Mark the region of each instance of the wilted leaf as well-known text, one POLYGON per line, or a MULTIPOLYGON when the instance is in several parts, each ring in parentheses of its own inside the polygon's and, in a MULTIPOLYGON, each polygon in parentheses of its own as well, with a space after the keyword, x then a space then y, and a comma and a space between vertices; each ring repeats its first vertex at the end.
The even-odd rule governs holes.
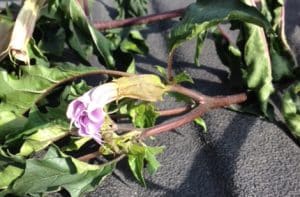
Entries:
POLYGON ((27 63, 25 64, 30 64, 30 58, 28 54, 28 43, 33 35, 33 34, 37 20, 40 15, 40 11, 45 4, 46 0, 27 0, 22 3, 22 4, 15 21, 12 33, 10 38, 9 49, 10 56, 11 56, 15 59, 27 63))
POLYGON ((200 34, 205 32, 209 28, 218 24, 221 22, 232 20, 240 20, 244 22, 247 22, 262 26, 267 30, 270 31, 271 27, 267 20, 263 16, 259 11, 252 7, 248 6, 237 0, 223 1, 225 0, 198 0, 197 2, 190 5, 185 12, 182 20, 171 30, 169 42, 169 52, 175 48, 183 42, 187 40, 191 39, 200 34))
MULTIPOLYGON (((256 92, 262 111, 266 116, 270 118, 269 107, 269 98, 274 90, 272 82, 272 62, 271 62, 267 39, 265 34, 263 28, 256 26, 252 24, 247 23, 243 25, 243 38, 240 42, 245 42, 244 45, 240 44, 243 48, 243 58, 245 62, 246 66, 245 70, 244 77, 247 82, 248 87, 256 92)), ((252 4, 252 0, 243 0, 247 3, 252 4)))
POLYGON ((274 81, 278 81, 284 78, 289 78, 294 77, 293 68, 297 65, 296 61, 295 56, 290 48, 286 38, 285 31, 284 26, 285 28, 285 15, 284 0, 261 0, 261 11, 266 17, 272 25, 273 29, 277 34, 278 36, 271 37, 269 41, 270 47, 270 54, 272 62, 272 73, 274 81))

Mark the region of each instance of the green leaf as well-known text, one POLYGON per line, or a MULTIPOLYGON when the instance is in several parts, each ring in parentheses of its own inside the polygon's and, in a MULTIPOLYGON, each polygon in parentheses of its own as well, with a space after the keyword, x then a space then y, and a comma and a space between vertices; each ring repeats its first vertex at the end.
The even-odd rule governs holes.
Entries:
POLYGON ((279 81, 285 78, 291 79, 289 78, 295 77, 293 71, 294 68, 297 64, 295 56, 290 47, 287 41, 285 33, 285 15, 284 0, 262 0, 261 3, 261 11, 266 17, 272 25, 273 29, 277 34, 278 36, 270 38, 269 42, 270 46, 270 54, 272 62, 272 73, 274 81, 279 81))
POLYGON ((171 97, 175 98, 176 102, 184 102, 188 104, 192 104, 193 102, 193 101, 190 97, 174 92, 168 92, 167 95, 171 97))
POLYGON ((116 4, 117 2, 118 17, 116 18, 121 19, 132 17, 142 16, 146 14, 147 14, 147 6, 148 0, 115 0, 116 4))
POLYGON ((138 155, 128 155, 128 163, 131 170, 136 179, 138 180, 141 185, 146 186, 146 185, 143 174, 144 162, 144 155, 140 154, 136 154, 138 155))
POLYGON ((16 116, 13 112, 7 111, 3 111, 1 112, 0 113, 0 143, 3 143, 5 139, 5 136, 9 135, 12 131, 17 132, 21 131, 24 127, 28 119, 23 116, 16 116))
POLYGON ((300 136, 300 82, 298 81, 289 87, 287 91, 286 90, 282 99, 282 108, 281 110, 286 123, 288 127, 291 131, 293 135, 299 138, 300 136))
MULTIPOLYGON (((245 41, 243 48, 243 58, 247 67, 245 68, 244 78, 246 79, 248 88, 249 88, 255 91, 259 100, 262 112, 269 118, 271 118, 271 115, 269 111, 269 96, 273 93, 274 89, 272 82, 272 65, 266 36, 262 28, 248 23, 243 25, 243 39, 241 42, 245 41)), ((243 0, 251 5, 252 1, 248 0, 243 0)))
POLYGON ((133 57, 132 60, 127 69, 126 72, 133 74, 136 74, 136 67, 135 60, 133 57))
POLYGON ((30 60, 35 60, 34 65, 38 65, 49 66, 49 62, 47 58, 44 55, 37 45, 36 45, 34 40, 32 39, 31 39, 28 44, 27 47, 28 53, 28 57, 29 55, 30 60))
POLYGON ((46 68, 48 67, 38 65, 34 66, 24 66, 20 68, 22 72, 22 76, 18 77, 4 70, 0 70, 0 112, 9 111, 15 113, 15 115, 20 116, 31 108, 39 99, 43 97, 60 84, 76 77, 85 74, 96 72, 98 70, 97 68, 87 67, 81 65, 77 66, 71 64, 65 63, 66 64, 56 66, 51 68, 46 68))
POLYGON ((74 151, 78 150, 85 144, 92 139, 88 137, 71 137, 71 139, 67 146, 62 147, 62 150, 65 151, 74 151))
POLYGON ((157 65, 155 67, 156 69, 161 75, 164 79, 167 79, 167 73, 165 68, 161 66, 157 65))
POLYGON ((9 44, 12 31, 13 27, 14 24, 12 19, 9 17, 2 15, 0 15, 0 33, 1 37, 0 42, 0 61, 4 58, 6 57, 7 53, 4 52, 7 50, 9 44))
POLYGON ((24 162, 25 164, 24 158, 23 158, 19 156, 14 155, 6 151, 2 148, 0 148, 0 171, 6 170, 5 169, 6 167, 10 165, 21 168, 24 168, 24 162))
POLYGON ((66 102, 68 103, 78 97, 82 95, 86 92, 90 90, 92 87, 87 84, 84 80, 82 80, 78 83, 73 82, 72 85, 66 87, 61 95, 60 102, 66 102))
POLYGON ((148 161, 147 162, 147 169, 150 174, 152 174, 157 171, 160 165, 156 158, 156 155, 162 153, 164 149, 164 147, 152 147, 144 145, 134 144, 130 147, 128 155, 128 163, 132 172, 135 177, 139 182, 141 185, 146 186, 143 174, 144 164, 144 160, 148 161))
POLYGON ((205 32, 209 28, 218 24, 225 21, 238 20, 255 24, 264 27, 266 30, 271 31, 271 27, 267 20, 263 16, 259 11, 252 7, 248 6, 244 4, 238 0, 230 0, 226 1, 222 0, 198 0, 197 2, 190 5, 185 12, 183 18, 171 31, 168 46, 170 52, 175 48, 179 46, 183 41, 189 40, 198 35, 205 32))
POLYGON ((15 180, 20 176, 22 175, 23 171, 21 168, 10 165, 9 165, 2 171, 0 171, 0 178, 1 176, 0 183, 0 190, 3 189, 7 189, 11 183, 15 180))
MULTIPOLYGON (((14 181, 23 173, 24 166, 24 162, 23 158, 7 153, 1 148, 0 151, 0 190, 5 189, 7 189, 11 184, 14 181)), ((0 196, 2 196, 1 193, 0 191, 0 196)))
POLYGON ((141 103, 131 107, 129 111, 129 114, 132 119, 133 124, 137 127, 140 128, 145 128, 150 127, 155 125, 155 122, 158 116, 158 114, 155 110, 155 108, 153 104, 149 103, 141 103))
POLYGON ((152 147, 146 146, 145 149, 145 159, 147 162, 147 169, 150 174, 154 174, 158 169, 160 166, 160 164, 156 158, 157 153, 158 154, 160 154, 164 151, 164 147, 152 147))
POLYGON ((202 32, 197 35, 196 52, 195 50, 194 63, 198 66, 200 66, 200 60, 199 62, 200 57, 204 44, 204 42, 207 36, 207 31, 203 32, 202 32))
POLYGON ((201 127, 202 127, 205 133, 207 132, 207 127, 205 122, 202 118, 198 117, 199 118, 194 119, 194 122, 201 127))
POLYGON ((219 57, 223 64, 229 68, 230 72, 229 77, 230 81, 230 85, 237 88, 242 88, 247 85, 246 84, 243 78, 243 73, 246 66, 244 65, 242 57, 242 52, 236 47, 232 41, 227 39, 227 37, 223 36, 220 31, 215 31, 213 35, 216 48, 219 57))
POLYGON ((64 19, 63 24, 67 24, 71 25, 66 29, 70 28, 71 32, 76 32, 76 34, 73 34, 73 40, 75 44, 72 44, 73 49, 77 51, 83 58, 86 58, 86 55, 90 55, 89 52, 85 52, 84 49, 86 49, 90 50, 90 47, 88 46, 89 42, 93 43, 94 47, 105 61, 106 65, 113 67, 115 63, 112 55, 112 51, 114 48, 113 44, 106 38, 96 29, 89 23, 82 8, 81 7, 78 1, 70 0, 58 0, 49 2, 48 12, 44 15, 50 15, 50 17, 57 18, 57 14, 59 18, 64 19), (84 48, 79 45, 84 42, 84 48), (83 39, 84 34, 86 41, 85 43, 83 39), (79 35, 81 37, 75 37, 79 35))
POLYGON ((74 26, 73 22, 70 22, 69 24, 69 28, 71 32, 69 37, 68 38, 68 43, 72 49, 74 49, 83 59, 87 60, 92 56, 93 52, 93 45, 91 40, 87 39, 85 34, 79 29, 74 26))
POLYGON ((62 154, 57 148, 51 147, 43 159, 28 159, 26 162, 26 167, 23 175, 18 179, 14 183, 11 189, 11 193, 21 196, 25 196, 27 194, 35 195, 47 192, 51 192, 59 190, 62 187, 68 191, 72 197, 82 196, 86 192, 90 191, 96 186, 108 175, 113 171, 115 164, 109 164, 102 166, 98 166, 87 164, 83 162, 77 160, 69 156, 62 154))
POLYGON ((58 27, 51 29, 49 28, 49 24, 46 23, 46 24, 40 27, 42 30, 46 29, 48 31, 43 31, 42 33, 42 37, 40 41, 38 42, 38 46, 44 53, 48 54, 52 54, 57 56, 61 56, 64 50, 65 41, 66 39, 66 35, 65 31, 62 27, 58 27))
POLYGON ((175 76, 174 77, 174 82, 180 84, 178 83, 188 82, 193 84, 194 82, 190 75, 185 71, 184 71, 180 73, 175 76))
POLYGON ((23 144, 18 155, 25 156, 27 156, 35 152, 37 152, 49 146, 49 145, 67 135, 69 131, 68 124, 66 125, 67 124, 62 125, 62 124, 58 122, 53 122, 55 123, 49 123, 36 131, 35 133, 25 138, 25 142, 23 144))
POLYGON ((145 43, 144 39, 140 32, 136 30, 131 30, 125 38, 120 44, 120 48, 123 52, 128 53, 144 54, 148 53, 148 49, 149 50, 146 44, 145 43))
POLYGON ((270 39, 270 54, 272 62, 272 74, 274 81, 279 81, 282 79, 288 79, 295 78, 293 71, 294 66, 296 65, 295 61, 294 56, 290 50, 291 49, 286 48, 282 42, 279 37, 275 37, 270 39))

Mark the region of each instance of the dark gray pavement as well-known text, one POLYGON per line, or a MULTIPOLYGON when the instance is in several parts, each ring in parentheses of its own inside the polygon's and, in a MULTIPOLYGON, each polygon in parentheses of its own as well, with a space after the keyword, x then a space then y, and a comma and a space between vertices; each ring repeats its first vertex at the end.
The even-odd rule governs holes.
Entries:
MULTIPOLYGON (((106 179, 95 191, 86 196, 93 197, 101 196, 106 197, 122 197, 185 196, 201 196, 208 197, 231 196, 268 196, 272 197, 295 196, 300 196, 300 148, 277 126, 259 118, 222 109, 218 109, 207 113, 204 117, 208 127, 208 134, 201 133, 201 129, 192 123, 179 128, 174 132, 160 135, 151 143, 166 146, 166 151, 158 157, 162 165, 154 176, 145 175, 148 188, 138 185, 131 174, 125 162, 121 163, 114 174, 106 179)), ((198 68, 193 64, 193 58, 195 47, 195 41, 190 41, 177 50, 175 56, 175 68, 177 72, 184 69, 192 76, 195 82, 195 89, 209 95, 221 95, 233 93, 228 86, 221 83, 227 78, 227 71, 218 58, 213 42, 208 39, 205 44, 201 58, 202 67, 198 68)), ((167 31, 176 21, 175 19, 171 21, 150 25, 143 33, 150 48, 149 56, 137 57, 140 73, 155 73, 154 65, 166 66, 167 53, 166 46, 166 37, 167 31)), ((287 0, 287 23, 286 28, 289 41, 299 60, 300 60, 300 0, 287 0)), ((193 1, 169 0, 150 0, 150 13, 156 13, 170 10, 186 6, 193 1)), ((113 1, 109 0, 99 0, 94 7, 94 19, 103 20, 109 18, 109 14, 103 7, 109 8, 110 14, 116 13, 111 6, 113 1)), ((166 102, 160 106, 166 108, 177 105, 173 102, 166 102)), ((5 2, 0 1, 0 5, 5 2)))
MULTIPOLYGON (((148 187, 144 188, 137 184, 130 173, 125 162, 120 164, 115 174, 107 178, 97 190, 89 194, 90 197, 103 196, 119 196, 123 197, 136 196, 213 196, 300 196, 300 149, 279 127, 260 118, 221 109, 208 112, 204 117, 208 127, 208 134, 203 135, 195 124, 189 124, 179 128, 175 132, 159 135, 153 143, 166 146, 166 150, 159 158, 162 166, 154 176, 145 175, 148 187)), ((227 73, 217 56, 213 42, 208 39, 205 44, 201 60, 202 67, 198 68, 193 65, 193 60, 195 41, 191 41, 183 45, 175 54, 175 67, 178 72, 184 69, 195 79, 195 89, 209 95, 227 94, 231 93, 230 88, 221 82, 226 78, 227 73)), ((165 36, 168 30, 176 20, 151 25, 143 31, 151 52, 145 57, 138 57, 139 73, 150 73, 155 72, 154 65, 166 66, 167 53, 165 36)), ((293 48, 299 57, 300 53, 300 0, 287 0, 287 34, 293 48)), ((150 13, 156 13, 183 7, 193 1, 167 0, 151 0, 150 5, 150 13)), ((102 5, 111 6, 111 1, 107 0, 103 1, 99 0, 96 9, 101 9, 102 5)), ((107 17, 107 12, 97 10, 94 19, 107 17)), ((167 108, 175 105, 168 101, 161 106, 167 108)))

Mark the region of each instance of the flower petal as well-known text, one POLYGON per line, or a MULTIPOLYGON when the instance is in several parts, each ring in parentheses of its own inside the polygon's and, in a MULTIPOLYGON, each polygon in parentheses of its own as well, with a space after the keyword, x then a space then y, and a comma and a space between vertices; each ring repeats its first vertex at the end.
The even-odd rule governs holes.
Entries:
POLYGON ((98 144, 102 145, 102 138, 100 134, 96 134, 91 136, 98 144))
POLYGON ((79 115, 80 111, 80 110, 84 110, 88 105, 91 101, 90 96, 89 98, 88 94, 84 94, 83 96, 79 97, 71 102, 68 107, 67 112, 66 114, 69 119, 74 119, 79 115))
POLYGON ((90 120, 96 123, 98 123, 102 125, 104 121, 106 113, 105 115, 105 113, 102 108, 99 108, 96 103, 91 103, 88 108, 87 111, 87 115, 89 119, 90 120))
POLYGON ((98 106, 103 108, 105 105, 117 99, 118 95, 118 89, 116 84, 114 83, 108 83, 101 85, 92 89, 89 94, 92 101, 98 103, 98 106))

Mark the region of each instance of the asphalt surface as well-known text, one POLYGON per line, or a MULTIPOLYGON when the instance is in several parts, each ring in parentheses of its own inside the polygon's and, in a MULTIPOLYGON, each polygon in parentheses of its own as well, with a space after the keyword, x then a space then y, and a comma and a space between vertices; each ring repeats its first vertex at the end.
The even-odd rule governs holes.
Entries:
MULTIPOLYGON (((158 136, 151 144, 167 146, 165 152, 158 158, 162 166, 154 176, 145 174, 147 189, 140 186, 133 178, 125 162, 119 164, 115 173, 103 181, 102 185, 86 196, 93 197, 99 196, 126 197, 137 196, 141 197, 158 196, 203 196, 207 197, 232 196, 300 196, 300 149, 285 133, 282 129, 275 125, 259 118, 222 109, 218 109, 205 114, 204 118, 208 127, 208 134, 203 134, 201 129, 192 123, 179 128, 175 132, 171 132, 158 136)), ((174 65, 176 72, 186 70, 193 78, 195 82, 193 88, 207 95, 224 95, 232 93, 229 87, 221 82, 226 79, 228 73, 217 56, 213 42, 209 38, 205 44, 200 60, 202 66, 198 69, 193 62, 193 58, 195 47, 195 40, 186 43, 176 51, 174 65)), ((169 28, 176 23, 176 19, 169 21, 151 25, 143 31, 150 49, 149 55, 142 57, 137 57, 138 73, 155 73, 154 65, 166 66, 167 53, 166 44, 166 35, 169 28)), ((300 54, 300 0, 287 0, 287 8, 286 29, 289 41, 299 60, 300 54)), ((167 0, 151 0, 149 4, 149 13, 155 13, 162 12, 186 6, 193 1, 167 0)), ((94 8, 93 20, 103 20, 116 13, 112 6, 112 1, 106 0, 98 0, 94 8), (109 12, 103 8, 108 8, 109 12)), ((169 108, 178 104, 170 101, 160 104, 160 108, 169 108)))
MULTIPOLYGON (((204 117, 208 127, 208 135, 201 134, 201 129, 192 123, 176 129, 176 132, 163 134, 155 139, 154 144, 166 146, 166 151, 158 158, 162 165, 156 174, 152 176, 146 174, 147 189, 137 184, 125 163, 120 164, 115 174, 107 178, 101 186, 87 196, 91 197, 104 196, 196 196, 300 196, 300 149, 279 127, 260 118, 221 109, 208 112, 204 117)), ((213 42, 209 38, 205 44, 200 60, 202 66, 198 69, 193 62, 193 58, 195 47, 195 41, 187 42, 175 52, 175 68, 177 72, 184 69, 192 76, 195 82, 194 89, 209 95, 224 95, 232 93, 229 87, 221 82, 226 79, 228 73, 217 56, 213 42)), ((154 65, 166 66, 167 53, 166 44, 166 35, 169 28, 176 23, 175 19, 171 21, 150 25, 143 33, 150 48, 149 56, 138 57, 138 73, 155 73, 154 65)), ((300 52, 300 0, 287 0, 287 34, 290 42, 299 58, 300 52)), ((162 12, 186 6, 193 1, 168 0, 151 0, 149 9, 150 13, 162 12)), ((94 19, 105 19, 109 15, 105 10, 99 11, 103 7, 109 8, 111 14, 115 13, 111 6, 111 0, 100 1, 94 12, 94 19)), ((174 106, 173 102, 167 102, 160 106, 166 108, 174 106)))

